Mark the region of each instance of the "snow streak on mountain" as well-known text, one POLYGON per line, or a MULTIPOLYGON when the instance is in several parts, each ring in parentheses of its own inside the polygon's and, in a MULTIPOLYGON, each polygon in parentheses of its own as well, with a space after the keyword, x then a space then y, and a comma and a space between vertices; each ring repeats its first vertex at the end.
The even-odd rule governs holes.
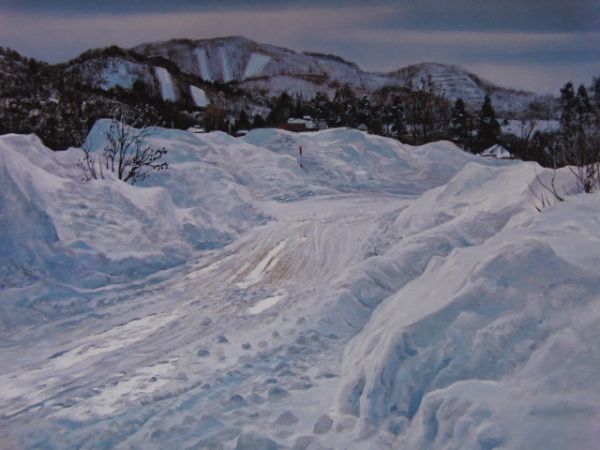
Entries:
MULTIPOLYGON (((299 134, 260 128, 239 139, 221 133, 197 134, 156 128, 149 143, 166 149, 170 168, 132 186, 110 176, 83 184, 77 163, 83 151, 51 152, 33 135, 4 135, 0 140, 0 448, 70 448, 375 449, 595 449, 600 438, 600 351, 600 282, 596 268, 600 260, 600 196, 572 194, 566 201, 536 212, 537 173, 544 181, 552 174, 533 163, 489 160, 465 153, 447 141, 414 147, 346 128, 299 134)), ((271 60, 251 55, 252 67, 236 67, 230 49, 217 52, 193 50, 201 72, 215 77, 268 70, 271 60)), ((103 151, 109 121, 98 121, 85 144, 93 151, 103 151)), ((175 88, 161 71, 162 92, 168 97, 175 88)), ((570 174, 566 168, 557 183, 567 186, 570 174)))

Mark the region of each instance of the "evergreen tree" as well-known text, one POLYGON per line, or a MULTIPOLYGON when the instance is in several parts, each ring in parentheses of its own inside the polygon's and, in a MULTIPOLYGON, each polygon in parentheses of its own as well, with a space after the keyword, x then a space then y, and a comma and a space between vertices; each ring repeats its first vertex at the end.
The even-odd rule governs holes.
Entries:
POLYGON ((284 92, 274 101, 274 106, 270 113, 268 117, 268 121, 270 125, 277 126, 285 122, 292 116, 295 106, 294 101, 290 95, 284 92))
POLYGON ((248 130, 251 128, 251 124, 247 114, 245 110, 243 108, 240 112, 240 113, 236 122, 236 129, 239 130, 248 130))
POLYGON ((329 121, 331 117, 332 113, 332 106, 327 94, 318 91, 310 103, 310 106, 312 113, 313 118, 318 121, 329 121))
POLYGON ((336 90, 333 101, 333 112, 335 116, 334 120, 336 125, 354 127, 358 125, 357 121, 357 100, 354 92, 348 83, 336 90))
POLYGON ((500 126, 498 120, 497 122, 495 111, 492 105, 491 99, 489 95, 486 95, 480 112, 478 117, 477 138, 477 149, 479 152, 497 143, 500 132, 500 126))
POLYGON ((471 118, 466 110, 464 101, 460 98, 458 98, 455 103, 450 113, 449 136, 452 141, 464 149, 468 149, 471 144, 471 118))
POLYGON ((253 128, 263 128, 266 126, 266 122, 262 116, 258 114, 255 114, 253 118, 252 127, 253 128))
POLYGON ((565 139, 571 143, 574 138, 576 131, 577 102, 573 85, 573 83, 569 82, 561 89, 560 105, 561 109, 560 123, 561 127, 561 133, 565 139))

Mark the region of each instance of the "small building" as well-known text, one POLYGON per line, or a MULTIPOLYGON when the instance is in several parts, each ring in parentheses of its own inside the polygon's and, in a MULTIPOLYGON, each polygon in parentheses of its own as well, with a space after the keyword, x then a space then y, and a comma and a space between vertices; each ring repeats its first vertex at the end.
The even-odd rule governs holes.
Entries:
POLYGON ((483 151, 480 155, 483 157, 495 159, 512 159, 513 157, 512 153, 500 144, 497 144, 483 151))
POLYGON ((289 118, 286 123, 280 125, 279 128, 284 129, 290 131, 298 132, 309 131, 313 131, 317 129, 317 127, 315 123, 310 116, 306 116, 303 118, 289 118))
POLYGON ((188 132, 195 133, 206 133, 206 132, 205 128, 201 127, 191 127, 187 129, 188 132))

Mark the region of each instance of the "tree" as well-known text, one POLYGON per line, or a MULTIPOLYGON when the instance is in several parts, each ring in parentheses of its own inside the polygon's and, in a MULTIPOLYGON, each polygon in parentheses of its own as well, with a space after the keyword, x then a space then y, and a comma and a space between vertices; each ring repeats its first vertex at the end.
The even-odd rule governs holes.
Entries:
POLYGON ((392 125, 393 132, 396 138, 399 140, 403 139, 407 133, 406 122, 407 122, 406 115, 406 111, 402 102, 399 96, 396 96, 393 101, 390 113, 392 125))
POLYGON ((593 107, 584 85, 580 85, 570 107, 570 111, 572 122, 568 124, 569 128, 565 130, 565 139, 567 163, 576 167, 571 169, 577 180, 579 190, 588 193, 592 192, 596 187, 600 186, 600 155, 599 151, 595 116, 593 107))
POLYGON ((235 126, 237 130, 248 130, 250 129, 252 125, 246 112, 243 108, 239 115, 235 126))
POLYGON ((411 143, 419 145, 445 137, 447 132, 449 104, 433 81, 430 75, 426 78, 422 79, 418 89, 409 91, 407 98, 407 109, 411 143))
POLYGON ((332 104, 332 110, 334 117, 334 123, 337 125, 355 127, 359 124, 357 114, 357 100, 354 92, 349 84, 347 84, 337 89, 336 89, 332 104))
POLYGON ((148 127, 135 128, 136 120, 129 121, 132 125, 128 124, 126 119, 122 113, 118 118, 113 118, 108 129, 105 134, 106 144, 100 155, 93 154, 88 146, 83 145, 84 156, 78 165, 84 172, 83 180, 88 181, 92 179, 104 178, 105 171, 111 171, 122 181, 134 184, 145 179, 151 172, 164 170, 168 169, 168 163, 162 160, 168 151, 164 148, 156 148, 146 142, 153 133, 152 129, 148 127))
POLYGON ((269 114, 267 121, 273 126, 277 126, 281 124, 286 122, 293 114, 295 105, 293 98, 284 91, 280 96, 275 99, 273 108, 269 114))
POLYGON ((226 130, 226 120, 227 112, 223 109, 210 103, 205 110, 203 116, 203 123, 206 131, 212 131, 219 130, 223 131, 226 130))
POLYGON ((465 149, 470 147, 472 138, 471 131, 471 117, 466 110, 464 101, 460 98, 458 98, 455 103, 450 113, 449 134, 450 139, 459 146, 465 149))
POLYGON ((500 126, 498 120, 497 122, 495 111, 492 105, 491 99, 489 95, 486 95, 479 114, 477 122, 477 149, 479 152, 497 143, 500 132, 500 126))

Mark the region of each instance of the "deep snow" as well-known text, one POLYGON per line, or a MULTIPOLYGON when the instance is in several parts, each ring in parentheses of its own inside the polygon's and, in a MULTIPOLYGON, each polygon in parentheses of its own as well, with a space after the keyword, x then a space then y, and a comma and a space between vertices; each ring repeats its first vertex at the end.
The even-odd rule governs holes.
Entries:
MULTIPOLYGON (((345 128, 298 135, 280 130, 255 130, 239 140, 221 133, 197 134, 156 128, 150 143, 167 148, 170 168, 133 187, 110 177, 82 184, 77 164, 81 150, 52 153, 34 136, 0 136, 0 360, 0 441, 5 448, 236 448, 595 449, 600 438, 600 349, 600 280, 595 269, 600 262, 600 196, 571 194, 565 202, 535 211, 541 191, 535 175, 550 176, 533 163, 492 161, 466 154, 447 141, 415 148, 345 128), (299 145, 303 148, 303 169, 297 159, 299 145)), ((101 151, 108 122, 98 121, 87 140, 88 147, 101 151)), ((569 191, 569 171, 561 172, 558 183, 569 191)))

